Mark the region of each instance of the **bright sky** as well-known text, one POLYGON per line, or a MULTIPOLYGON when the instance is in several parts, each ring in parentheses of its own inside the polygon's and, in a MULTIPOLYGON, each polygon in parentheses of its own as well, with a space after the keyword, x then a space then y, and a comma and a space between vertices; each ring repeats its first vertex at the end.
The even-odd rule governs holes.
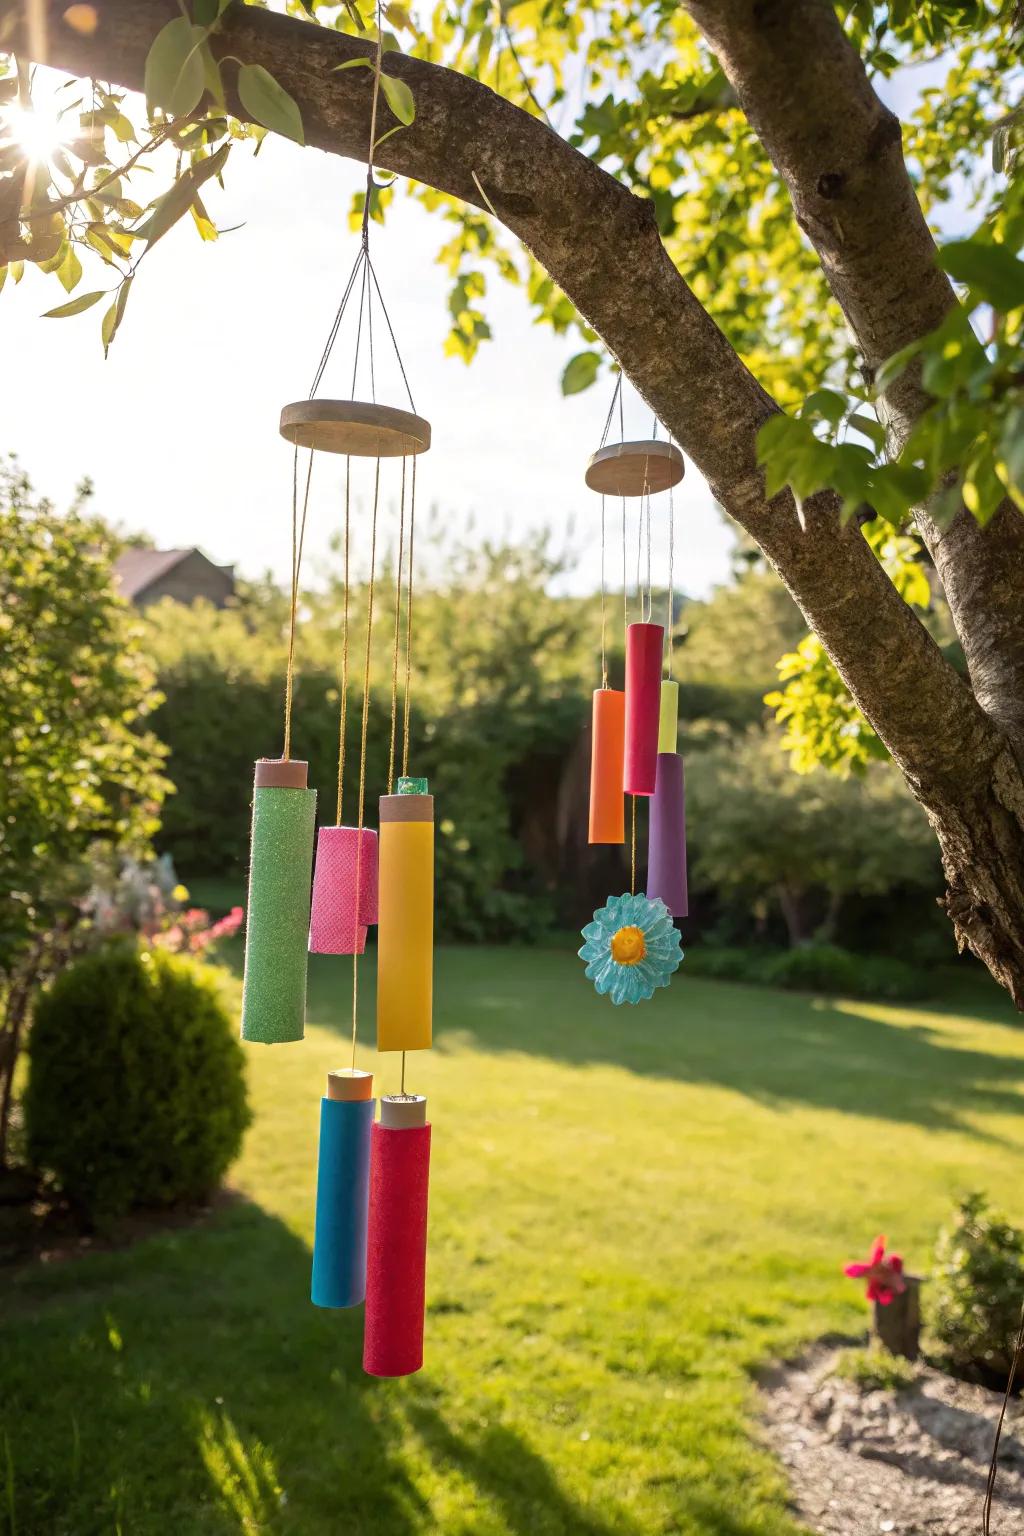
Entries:
MULTIPOLYGON (((233 151, 224 192, 203 189, 208 208, 220 226, 244 225, 213 244, 202 244, 189 219, 173 230, 145 259, 107 362, 98 339, 101 307, 63 321, 38 317, 65 297, 56 280, 29 269, 17 289, 9 281, 0 299, 0 349, 3 357, 0 450, 16 452, 38 489, 62 505, 85 474, 95 482, 95 509, 167 547, 195 545, 252 576, 270 567, 283 579, 289 564, 291 450, 277 432, 281 405, 305 397, 358 244, 346 221, 352 194, 366 173, 353 163, 269 136, 255 162, 248 144, 233 151)), ((495 279, 486 305, 494 336, 470 367, 444 356, 447 279, 432 257, 446 235, 439 220, 400 197, 388 212, 387 227, 372 226, 371 249, 418 408, 432 422, 433 448, 422 460, 418 496, 457 521, 472 517, 475 532, 499 535, 545 524, 561 535, 572 525, 582 556, 571 586, 588 591, 599 582, 599 500, 582 483, 589 454, 598 446, 611 394, 607 380, 579 396, 562 398, 559 381, 564 362, 579 348, 532 324, 524 297, 495 279)), ((676 504, 676 582, 693 596, 726 576, 731 538, 702 479, 690 465, 676 504)), ((319 459, 307 547, 313 562, 323 557, 339 511, 340 461, 319 459)), ((344 334, 319 394, 347 396, 344 334)), ((650 412, 627 395, 626 435, 649 436, 650 412)), ((106 273, 87 272, 79 291, 106 285, 106 273)), ((655 541, 653 579, 664 581, 665 558, 655 541)))

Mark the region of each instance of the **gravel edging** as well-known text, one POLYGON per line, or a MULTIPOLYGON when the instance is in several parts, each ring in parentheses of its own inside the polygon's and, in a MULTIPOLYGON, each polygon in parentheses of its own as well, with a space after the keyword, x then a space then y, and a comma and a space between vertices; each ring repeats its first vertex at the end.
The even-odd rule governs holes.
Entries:
MULTIPOLYGON (((958 1381, 922 1364, 913 1385, 899 1391, 865 1390, 833 1374, 840 1350, 822 1345, 800 1360, 775 1369, 761 1379, 763 1421, 768 1441, 785 1466, 796 1513, 819 1536, 975 1536, 982 1530, 982 1506, 1001 1394, 958 1381)), ((1010 1404, 1002 1435, 992 1523, 993 1536, 1024 1532, 1024 1403, 1010 1404)))

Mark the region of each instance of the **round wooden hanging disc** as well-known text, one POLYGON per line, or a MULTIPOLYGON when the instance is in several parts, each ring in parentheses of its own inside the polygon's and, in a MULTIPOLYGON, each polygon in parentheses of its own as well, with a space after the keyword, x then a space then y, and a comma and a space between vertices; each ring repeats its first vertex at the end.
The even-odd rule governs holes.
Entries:
POLYGON ((431 439, 430 424, 423 418, 409 411, 362 401, 314 399, 288 404, 281 410, 280 433, 290 442, 302 447, 350 456, 374 458, 410 456, 429 450, 431 439))
POLYGON ((591 457, 585 476, 587 486, 598 493, 618 497, 641 496, 666 490, 680 483, 684 475, 685 463, 681 451, 674 445, 662 440, 648 440, 612 444, 600 449, 591 457))

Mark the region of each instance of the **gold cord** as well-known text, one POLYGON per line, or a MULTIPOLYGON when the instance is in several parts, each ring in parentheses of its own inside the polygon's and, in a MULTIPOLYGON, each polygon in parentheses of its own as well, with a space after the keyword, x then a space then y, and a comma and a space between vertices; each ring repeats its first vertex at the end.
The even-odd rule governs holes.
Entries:
POLYGON ((635 895, 636 879, 636 795, 631 795, 631 894, 635 895))
POLYGON ((398 679, 401 629, 402 583, 403 568, 406 485, 406 458, 403 454, 400 500, 399 534, 396 579, 392 679, 390 719, 390 737, 387 791, 389 795, 393 792, 397 723, 398 679))
POLYGON ((409 765, 410 716, 412 651, 413 579, 417 461, 415 455, 412 460, 412 470, 409 533, 409 549, 406 610, 406 665, 404 686, 402 774, 407 777, 409 765))
POLYGON ((602 689, 607 689, 608 683, 606 640, 606 572, 605 567, 606 537, 605 497, 602 493, 601 500, 601 674, 602 678, 601 685, 602 689))
POLYGON ((666 608, 665 647, 665 677, 670 680, 673 672, 673 647, 672 638, 674 618, 674 504, 672 487, 669 491, 669 540, 668 585, 666 608))
POLYGON ((626 500, 623 496, 622 501, 622 555, 624 643, 629 622, 627 583, 627 551, 626 500))
POLYGON ((341 679, 341 697, 339 713, 339 738, 336 824, 341 827, 343 820, 343 795, 346 737, 349 658, 350 559, 350 457, 346 455, 345 482, 344 568, 343 619, 343 641, 341 679))
MULTIPOLYGON (((371 533, 371 551, 364 665, 358 802, 356 877, 355 881, 356 895, 355 926, 358 930, 360 886, 360 873, 364 819, 371 646, 373 617, 376 552, 380 475, 380 458, 375 461, 375 475, 371 533)), ((358 1011, 358 949, 354 943, 353 972, 352 1064, 354 1070, 356 1051, 358 1011)))
POLYGON ((284 736, 282 758, 287 761, 290 757, 293 695, 294 689, 294 663, 299 583, 309 498, 314 451, 310 452, 300 526, 298 514, 298 445, 296 444, 293 457, 292 538, 292 557, 289 630, 286 673, 284 736))

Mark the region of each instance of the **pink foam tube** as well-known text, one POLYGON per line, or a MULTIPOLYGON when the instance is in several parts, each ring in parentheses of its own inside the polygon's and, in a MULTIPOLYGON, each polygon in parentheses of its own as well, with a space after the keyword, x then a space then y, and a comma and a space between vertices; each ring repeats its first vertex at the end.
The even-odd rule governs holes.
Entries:
POLYGON ((309 947, 312 953, 351 954, 364 952, 367 925, 377 921, 378 884, 377 833, 371 829, 338 826, 321 828, 319 832, 312 892, 309 947))
POLYGON ((650 807, 648 863, 646 894, 649 899, 661 899, 674 917, 688 916, 688 898, 686 856, 684 766, 682 757, 674 753, 662 753, 657 756, 656 788, 650 807))
POLYGON ((627 626, 626 638, 624 792, 635 795, 652 795, 655 790, 657 768, 661 681, 664 633, 663 626, 651 623, 633 623, 627 626))

